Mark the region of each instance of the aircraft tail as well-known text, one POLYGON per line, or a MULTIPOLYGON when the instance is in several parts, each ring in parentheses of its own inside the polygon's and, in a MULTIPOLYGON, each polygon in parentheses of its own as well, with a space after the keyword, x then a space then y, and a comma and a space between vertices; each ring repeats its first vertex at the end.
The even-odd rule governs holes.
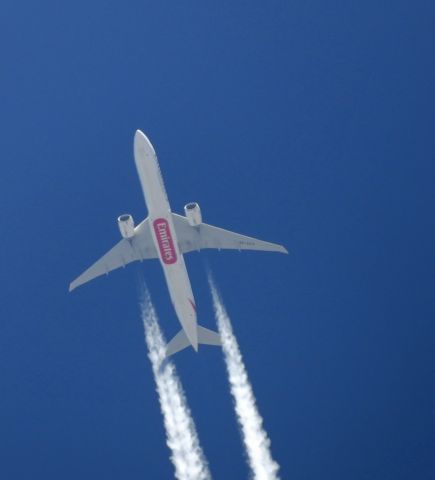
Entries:
MULTIPOLYGON (((182 328, 178 334, 173 337, 171 341, 167 344, 166 351, 166 356, 168 357, 184 349, 191 345, 191 344, 182 328)), ((197 327, 198 343, 208 345, 221 346, 220 336, 218 333, 199 325, 197 327)))

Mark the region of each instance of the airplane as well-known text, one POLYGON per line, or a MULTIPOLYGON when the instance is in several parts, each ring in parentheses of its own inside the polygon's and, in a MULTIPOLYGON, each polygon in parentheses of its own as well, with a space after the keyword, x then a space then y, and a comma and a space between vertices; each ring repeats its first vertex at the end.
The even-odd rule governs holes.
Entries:
POLYGON ((118 226, 123 239, 73 281, 68 288, 70 292, 79 286, 97 277, 135 261, 142 261, 148 259, 159 259, 164 273, 172 303, 182 328, 178 334, 168 343, 166 353, 168 357, 191 345, 196 352, 199 344, 221 346, 221 341, 218 333, 197 324, 197 310, 183 254, 204 249, 212 249, 257 250, 288 253, 283 246, 249 237, 204 223, 199 205, 194 202, 186 204, 184 208, 185 216, 172 213, 164 185, 156 153, 150 141, 142 131, 137 130, 134 139, 134 157, 148 212, 148 217, 136 226, 130 213, 118 216, 118 226))

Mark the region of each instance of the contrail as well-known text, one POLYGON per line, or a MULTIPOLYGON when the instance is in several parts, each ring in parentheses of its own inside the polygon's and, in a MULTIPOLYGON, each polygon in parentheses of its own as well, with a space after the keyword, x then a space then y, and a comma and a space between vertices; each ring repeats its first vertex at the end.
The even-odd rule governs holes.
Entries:
POLYGON ((235 404, 236 415, 240 426, 249 464, 255 480, 267 480, 278 479, 279 465, 273 460, 270 449, 270 441, 262 424, 263 420, 258 410, 252 387, 250 383, 237 341, 234 335, 229 317, 221 300, 211 274, 208 276, 218 328, 220 333, 226 366, 229 376, 230 388, 235 404))
POLYGON ((207 462, 201 448, 195 426, 186 399, 182 386, 178 378, 175 367, 171 361, 165 358, 166 352, 166 342, 160 329, 155 311, 147 291, 145 291, 142 303, 142 315, 145 331, 145 337, 148 348, 150 359, 159 397, 160 406, 163 416, 167 439, 167 444, 171 451, 171 460, 175 469, 175 477, 179 480, 207 480, 211 478, 207 462))

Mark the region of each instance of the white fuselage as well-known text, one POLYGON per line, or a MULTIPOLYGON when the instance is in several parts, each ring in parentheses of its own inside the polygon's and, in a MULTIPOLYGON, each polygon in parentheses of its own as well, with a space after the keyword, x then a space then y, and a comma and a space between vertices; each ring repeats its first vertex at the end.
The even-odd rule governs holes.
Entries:
POLYGON ((151 144, 143 134, 137 132, 134 144, 135 161, 148 211, 149 223, 153 239, 164 273, 173 306, 184 331, 194 349, 198 350, 197 318, 195 302, 183 255, 180 253, 175 229, 173 223, 170 207, 155 152, 151 144))

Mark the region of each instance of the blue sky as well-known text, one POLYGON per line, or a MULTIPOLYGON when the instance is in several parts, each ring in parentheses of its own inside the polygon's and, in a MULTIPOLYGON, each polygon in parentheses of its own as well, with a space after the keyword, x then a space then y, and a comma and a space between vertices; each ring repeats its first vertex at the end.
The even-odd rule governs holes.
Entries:
MULTIPOLYGON (((265 253, 207 252, 185 256, 202 325, 215 326, 204 266, 211 265, 234 326, 283 479, 434 479, 434 250, 435 7, 432 2, 249 1, 125 2, 5 2, 0 6, 0 111, 2 166, 0 189, 2 209, 0 360, 0 477, 5 479, 172 478, 173 473, 144 340, 138 305, 138 278, 145 278, 168 338, 179 329, 157 261, 130 267, 67 294, 68 283, 119 239, 115 217, 129 211, 139 222, 146 214, 132 155, 133 133, 138 127, 148 134, 156 149, 173 210, 180 213, 187 201, 199 201, 206 222, 286 245, 294 253, 287 257, 265 253)), ((204 348, 198 355, 185 350, 175 359, 214 478, 248 478, 248 471, 232 408, 221 351, 204 348)))

